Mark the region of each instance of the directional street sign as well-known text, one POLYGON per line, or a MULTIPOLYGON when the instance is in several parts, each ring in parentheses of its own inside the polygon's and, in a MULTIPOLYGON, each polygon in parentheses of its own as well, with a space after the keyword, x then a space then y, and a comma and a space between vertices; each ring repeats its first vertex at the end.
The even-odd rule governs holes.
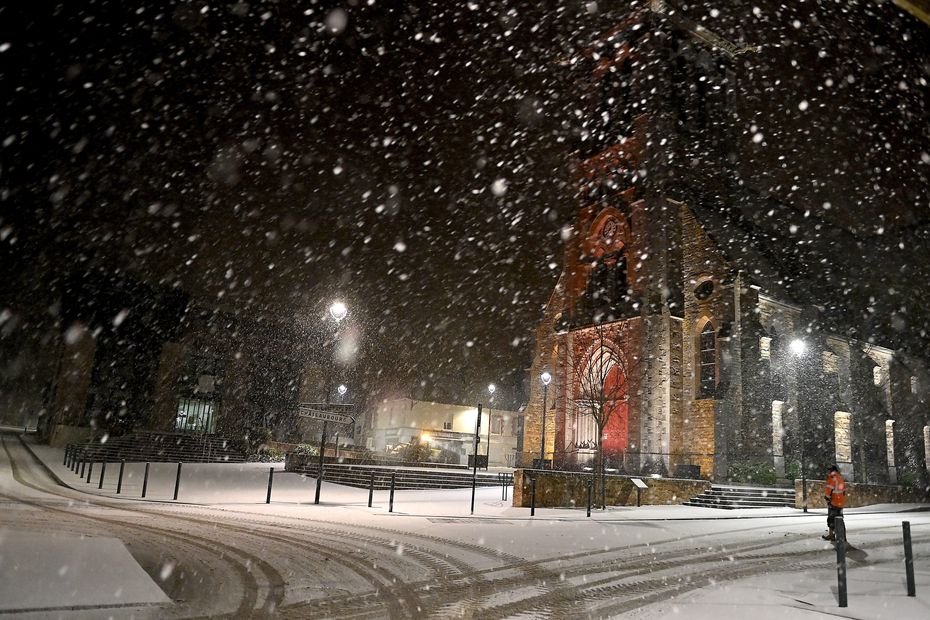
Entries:
POLYGON ((300 417, 344 424, 354 424, 354 419, 351 414, 354 412, 354 405, 350 404, 310 403, 301 403, 298 408, 298 414, 300 417))

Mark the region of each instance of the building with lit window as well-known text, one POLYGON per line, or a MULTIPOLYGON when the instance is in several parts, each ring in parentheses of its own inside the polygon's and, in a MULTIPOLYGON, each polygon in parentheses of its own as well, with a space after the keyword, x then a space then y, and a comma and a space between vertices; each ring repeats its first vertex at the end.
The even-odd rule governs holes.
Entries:
MULTIPOLYGON (((418 442, 429 446, 436 460, 456 464, 465 464, 474 450, 475 433, 478 410, 476 406, 451 405, 403 398, 380 401, 370 420, 371 427, 367 437, 367 447, 376 452, 389 454, 409 444, 418 442)), ((522 433, 522 416, 517 412, 483 407, 479 436, 478 455, 488 455, 490 466, 514 466, 518 441, 522 433)))

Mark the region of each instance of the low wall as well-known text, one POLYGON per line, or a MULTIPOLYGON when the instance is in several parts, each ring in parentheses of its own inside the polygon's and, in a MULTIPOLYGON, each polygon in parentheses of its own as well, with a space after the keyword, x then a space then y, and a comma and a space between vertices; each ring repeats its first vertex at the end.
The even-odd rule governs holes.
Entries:
MULTIPOLYGON (((531 503, 531 478, 536 477, 536 507, 581 507, 587 505, 587 484, 594 476, 590 473, 532 470, 514 470, 513 507, 529 507, 531 503)), ((700 494, 711 487, 710 481, 666 478, 641 478, 649 488, 641 490, 641 505, 667 505, 680 504, 700 494)), ((636 506, 636 489, 631 476, 606 475, 606 504, 617 506, 636 506)))
MULTIPOLYGON (((849 508, 886 503, 930 503, 930 494, 914 489, 899 486, 852 483, 847 483, 845 507, 849 508)), ((824 493, 825 481, 807 480, 808 506, 812 508, 826 508, 824 493)), ((803 508, 802 480, 795 480, 796 508, 803 508)))

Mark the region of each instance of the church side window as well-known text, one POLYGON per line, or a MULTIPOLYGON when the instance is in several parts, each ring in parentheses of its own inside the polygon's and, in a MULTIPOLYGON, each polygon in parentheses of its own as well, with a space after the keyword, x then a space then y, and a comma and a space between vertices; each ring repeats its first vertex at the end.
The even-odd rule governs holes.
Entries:
POLYGON ((716 337, 714 327, 709 321, 704 327, 699 337, 700 363, 700 375, 699 398, 708 398, 713 397, 716 385, 716 337))

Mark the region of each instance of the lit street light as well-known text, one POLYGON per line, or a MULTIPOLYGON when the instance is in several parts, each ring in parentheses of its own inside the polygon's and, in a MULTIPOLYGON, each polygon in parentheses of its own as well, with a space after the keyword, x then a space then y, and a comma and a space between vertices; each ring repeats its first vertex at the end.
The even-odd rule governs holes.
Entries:
MULTIPOLYGON (((348 310, 346 304, 340 301, 332 302, 329 311, 330 315, 336 323, 336 328, 333 343, 333 347, 330 358, 330 367, 327 375, 325 403, 329 405, 331 390, 332 370, 332 366, 335 356, 335 349, 338 339, 340 322, 347 316, 348 310)), ((322 429, 319 454, 319 470, 318 472, 314 503, 319 504, 320 495, 322 482, 324 474, 324 458, 327 430, 327 421, 324 419, 322 429)), ((341 397, 347 389, 344 385, 340 385, 338 390, 341 397)), ((338 443, 336 449, 338 452, 338 443)))
MULTIPOLYGON (((800 403, 797 403, 798 407, 798 434, 800 445, 800 454, 802 481, 802 500, 803 512, 808 512, 808 499, 806 479, 805 440, 803 425, 801 423, 801 412, 800 403)), ((803 340, 796 338, 789 343, 789 349, 797 358, 801 358, 804 354, 807 348, 806 344, 803 340)), ((798 381, 800 381, 800 376, 798 372, 798 381)), ((797 393, 800 394, 799 388, 797 393)))
POLYGON ((546 424, 547 402, 547 396, 548 386, 551 381, 552 377, 548 371, 544 371, 540 376, 540 379, 544 387, 544 395, 542 417, 541 437, 540 456, 540 468, 545 470, 545 442, 546 424))

